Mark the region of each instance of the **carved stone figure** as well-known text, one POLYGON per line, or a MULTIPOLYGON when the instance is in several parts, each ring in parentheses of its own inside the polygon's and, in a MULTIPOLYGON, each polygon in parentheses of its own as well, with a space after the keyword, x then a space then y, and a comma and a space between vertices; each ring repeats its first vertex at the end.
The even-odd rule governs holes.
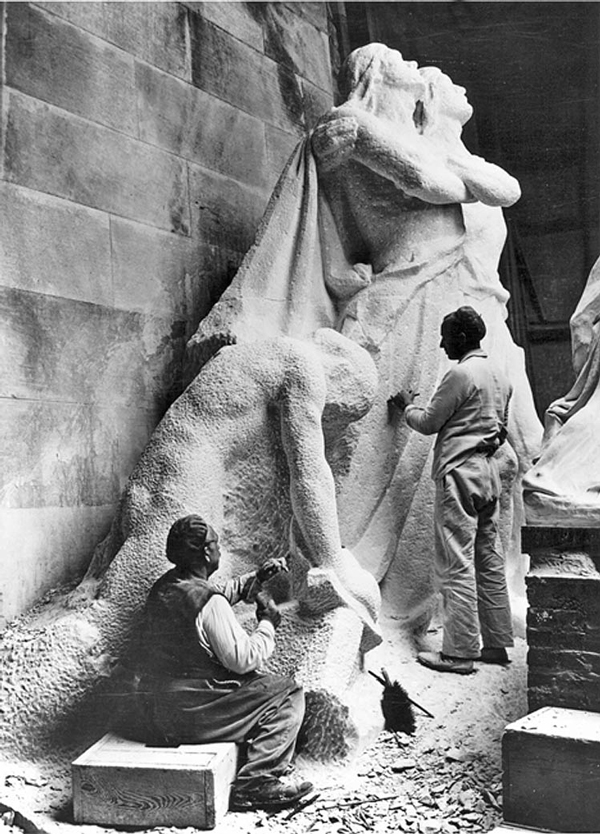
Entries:
POLYGON ((333 694, 341 695, 355 671, 356 655, 382 642, 377 621, 380 600, 377 582, 340 543, 333 476, 325 457, 324 426, 330 437, 342 435, 347 425, 363 416, 370 406, 376 385, 376 369, 367 352, 332 329, 320 329, 310 342, 284 337, 222 348, 169 410, 154 433, 131 476, 109 537, 99 548, 84 582, 68 600, 71 612, 60 606, 35 623, 43 649, 33 678, 19 656, 11 669, 9 702, 27 692, 33 715, 20 707, 17 723, 25 733, 40 720, 34 716, 66 713, 94 687, 99 674, 110 672, 152 583, 165 571, 165 543, 169 528, 176 518, 201 510, 220 527, 223 556, 220 579, 259 567, 270 556, 289 556, 292 588, 279 584, 278 598, 297 600, 292 609, 283 608, 282 645, 274 659, 276 670, 295 673, 308 688, 323 688, 322 661, 327 659, 340 684, 333 694), (335 617, 348 645, 331 661, 329 645, 335 617), (351 616, 335 615, 341 605, 351 616))
MULTIPOLYGON (((344 65, 340 86, 347 100, 323 116, 313 133, 298 145, 275 189, 254 244, 229 288, 203 321, 188 347, 188 376, 193 382, 160 423, 132 476, 116 523, 89 570, 86 585, 70 598, 76 610, 45 615, 43 676, 54 683, 35 705, 51 716, 83 696, 97 676, 109 669, 133 616, 154 579, 163 571, 164 540, 171 521, 188 513, 203 513, 223 534, 225 574, 238 573, 267 557, 290 554, 292 585, 278 587, 279 600, 294 597, 296 608, 284 611, 279 671, 295 670, 300 658, 312 658, 304 673, 323 688, 342 695, 358 654, 381 640, 377 624, 380 579, 395 611, 412 620, 429 610, 432 590, 430 565, 433 489, 429 476, 431 440, 388 422, 388 394, 404 387, 419 391, 426 402, 446 367, 439 348, 439 320, 479 291, 498 309, 498 334, 512 344, 504 323, 504 298, 497 284, 497 248, 484 270, 480 260, 491 236, 499 246, 497 227, 488 226, 481 213, 465 221, 464 206, 484 204, 498 211, 518 198, 518 183, 502 170, 468 153, 460 141, 460 129, 471 111, 463 92, 437 71, 420 73, 416 65, 380 43, 353 51, 344 65)), ((9 700, 29 688, 15 673, 9 700)), ((24 712, 22 722, 39 720, 24 712)))
POLYGON ((420 72, 427 84, 422 117, 422 132, 441 149, 446 148, 448 166, 464 180, 476 201, 466 202, 462 207, 465 235, 463 246, 463 271, 461 275, 461 289, 464 296, 463 303, 473 306, 485 319, 488 330, 483 346, 494 355, 503 359, 505 372, 509 373, 514 388, 510 413, 511 444, 517 453, 522 470, 527 469, 538 452, 541 439, 541 425, 537 416, 529 381, 526 374, 523 351, 513 340, 507 325, 507 305, 510 295, 501 283, 498 273, 498 265, 507 234, 501 206, 509 205, 520 197, 519 183, 503 169, 469 152, 462 142, 461 131, 473 113, 463 88, 453 83, 450 78, 435 67, 423 67, 420 72))
POLYGON ((524 498, 527 523, 531 525, 570 527, 600 527, 600 435, 598 429, 600 415, 600 259, 592 269, 583 294, 571 320, 573 364, 577 377, 569 392, 551 403, 545 413, 545 429, 541 454, 536 463, 523 479, 524 498))
MULTIPOLYGON (((518 182, 499 167, 469 153, 462 143, 460 130, 472 111, 463 91, 436 69, 418 70, 415 63, 404 61, 400 53, 379 43, 354 50, 343 65, 339 86, 345 102, 324 115, 310 137, 299 146, 278 185, 253 248, 230 286, 190 342, 191 363, 204 361, 216 345, 231 340, 259 339, 263 328, 304 338, 307 329, 326 322, 366 348, 375 360, 380 377, 372 411, 352 429, 353 442, 343 466, 337 470, 339 516, 344 538, 361 564, 381 581, 385 576, 384 594, 408 619, 417 615, 431 593, 430 571, 418 554, 430 551, 429 525, 433 496, 428 474, 431 441, 388 425, 386 400, 390 393, 403 386, 418 390, 425 401, 446 367, 438 349, 438 323, 446 313, 464 303, 473 303, 490 322, 489 348, 505 356, 509 373, 518 380, 511 430, 523 468, 538 450, 542 429, 536 415, 520 349, 512 341, 505 322, 507 296, 497 276, 497 263, 506 234, 500 206, 512 204, 520 195, 518 182)), ((506 539, 510 537, 512 500, 517 464, 514 452, 507 446, 503 468, 506 539)))
MULTIPOLYGON (((349 59, 341 83, 348 100, 325 117, 312 138, 322 183, 349 260, 368 263, 374 270, 370 282, 346 304, 341 330, 373 352, 381 381, 373 409, 363 423, 349 474, 340 490, 340 517, 353 519, 352 552, 379 578, 386 576, 384 596, 399 601, 410 614, 427 593, 428 574, 415 575, 415 552, 431 549, 425 532, 432 501, 428 481, 430 443, 406 434, 402 426, 393 434, 386 423, 386 395, 402 386, 419 391, 425 402, 445 366, 439 355, 436 320, 477 294, 497 308, 490 320, 490 337, 511 349, 503 351, 511 377, 517 367, 520 394, 513 421, 514 435, 523 441, 517 450, 525 461, 537 451, 541 430, 525 374, 522 353, 514 344, 506 327, 504 305, 489 288, 489 273, 496 274, 498 250, 491 250, 483 265, 476 262, 482 237, 496 236, 495 225, 489 232, 473 221, 465 229, 466 208, 501 212, 500 206, 512 204, 521 195, 517 181, 499 167, 469 153, 461 141, 461 129, 473 112, 464 91, 436 68, 417 71, 415 65, 383 46, 374 44, 356 51, 349 59), (368 488, 361 482, 361 508, 350 512, 364 471, 370 473, 368 488), (482 287, 476 287, 483 266, 482 287)), ((504 475, 508 489, 506 528, 511 529, 510 484, 516 473, 515 454, 508 448, 504 455, 504 475)))

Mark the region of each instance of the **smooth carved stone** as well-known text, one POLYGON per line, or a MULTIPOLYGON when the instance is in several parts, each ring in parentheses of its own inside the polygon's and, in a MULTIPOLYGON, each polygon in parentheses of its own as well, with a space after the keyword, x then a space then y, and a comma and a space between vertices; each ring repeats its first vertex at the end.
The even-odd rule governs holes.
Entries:
POLYGON ((580 302, 571 319, 574 370, 578 373, 576 381, 567 394, 551 403, 546 412, 544 440, 540 457, 523 481, 527 523, 533 525, 564 527, 600 527, 600 434, 598 430, 600 419, 600 324, 597 317, 600 312, 600 258, 593 267, 580 302))

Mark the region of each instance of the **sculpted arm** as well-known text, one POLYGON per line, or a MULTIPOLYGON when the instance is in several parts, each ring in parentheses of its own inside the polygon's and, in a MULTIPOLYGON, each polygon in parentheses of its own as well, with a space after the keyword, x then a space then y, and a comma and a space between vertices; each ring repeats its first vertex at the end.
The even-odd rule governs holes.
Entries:
POLYGON ((475 199, 489 206, 506 207, 513 205, 521 197, 521 192, 519 182, 499 166, 489 162, 482 158, 468 153, 466 149, 463 153, 448 156, 448 167, 459 176, 475 199))
POLYGON ((430 203, 445 204, 470 201, 472 197, 462 180, 437 159, 434 148, 420 136, 403 135, 403 131, 396 124, 374 116, 359 108, 341 107, 336 110, 314 130, 312 144, 314 152, 325 170, 331 170, 348 159, 352 159, 392 182, 406 194, 430 203))
POLYGON ((290 489, 293 512, 308 547, 311 560, 314 566, 332 567, 341 549, 338 525, 334 479, 325 457, 324 441, 321 424, 321 418, 325 397, 325 383, 317 368, 289 384, 282 402, 280 415, 282 440, 290 472, 290 489))

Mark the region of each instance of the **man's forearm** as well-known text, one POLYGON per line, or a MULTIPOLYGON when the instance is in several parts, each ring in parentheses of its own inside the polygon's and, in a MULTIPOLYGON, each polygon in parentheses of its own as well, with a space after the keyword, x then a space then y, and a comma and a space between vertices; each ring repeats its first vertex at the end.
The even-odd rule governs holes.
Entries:
POLYGON ((253 589, 254 585, 259 585, 255 571, 240 575, 240 576, 231 578, 225 581, 219 581, 214 583, 214 587, 226 598, 231 606, 242 600, 246 600, 253 589))

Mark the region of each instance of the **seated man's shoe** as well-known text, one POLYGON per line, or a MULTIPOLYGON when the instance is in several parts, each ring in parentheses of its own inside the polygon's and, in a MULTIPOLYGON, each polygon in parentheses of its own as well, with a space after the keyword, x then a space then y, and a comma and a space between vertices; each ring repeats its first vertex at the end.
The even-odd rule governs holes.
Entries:
POLYGON ((450 672, 463 675, 470 674, 474 671, 472 659, 447 656, 440 652, 419 652, 417 656, 418 662, 427 667, 442 672, 450 672))
POLYGON ((478 660, 484 663, 492 664, 505 665, 511 663, 505 648, 489 648, 483 647, 478 660))
POLYGON ((230 811, 249 811, 261 809, 275 811, 293 805, 313 790, 313 785, 309 781, 286 784, 277 779, 270 779, 247 788, 234 786, 231 791, 229 807, 230 811))

